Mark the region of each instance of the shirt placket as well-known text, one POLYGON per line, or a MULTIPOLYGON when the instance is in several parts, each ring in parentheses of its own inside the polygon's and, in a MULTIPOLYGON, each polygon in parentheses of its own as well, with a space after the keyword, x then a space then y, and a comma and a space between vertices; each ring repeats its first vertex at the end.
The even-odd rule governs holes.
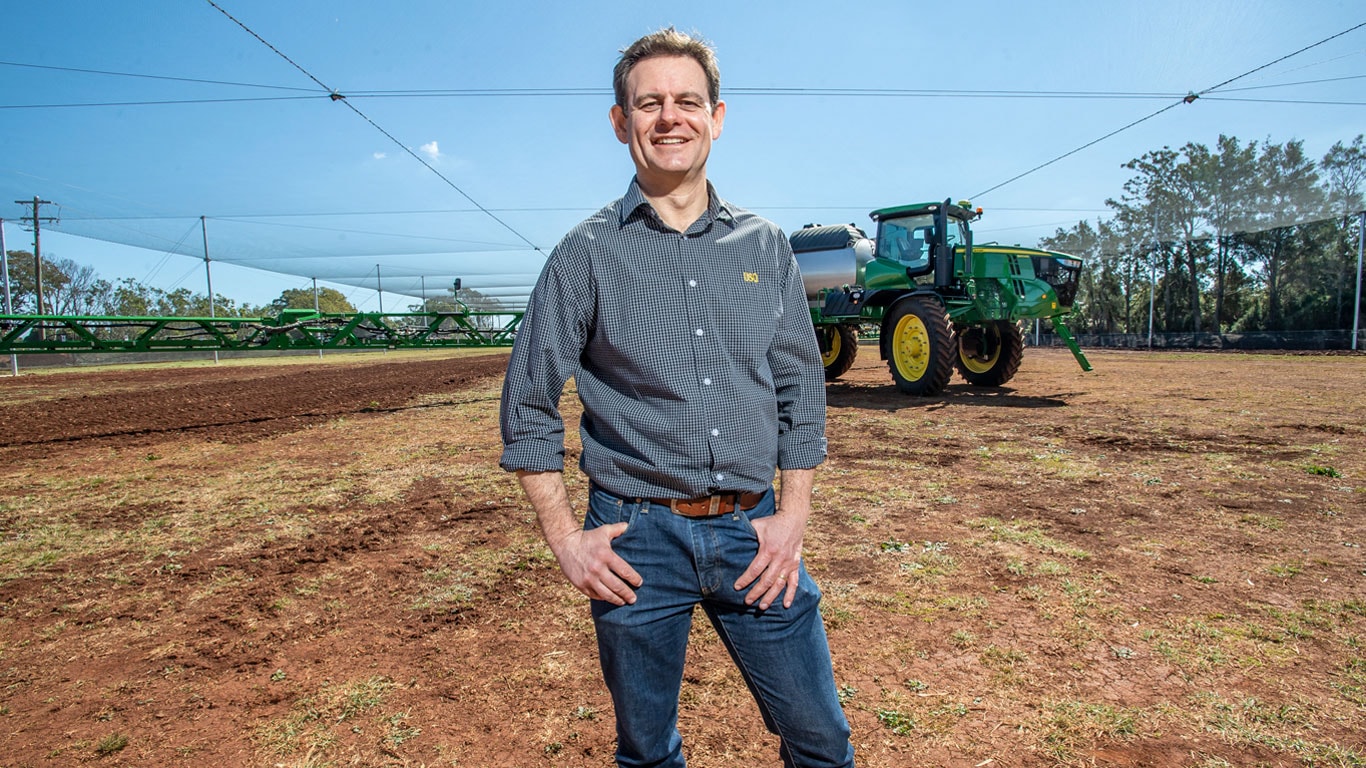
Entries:
POLYGON ((687 299, 685 303, 693 347, 694 372, 701 394, 701 423, 688 426, 701 431, 699 438, 708 446, 709 474, 707 485, 716 491, 725 489, 730 478, 724 467, 718 466, 714 458, 719 454, 718 444, 723 438, 724 425, 721 416, 724 411, 719 399, 721 370, 715 363, 722 358, 715 327, 715 320, 706 309, 710 304, 707 297, 715 276, 705 271, 707 241, 705 236, 707 225, 705 217, 677 239, 677 263, 682 268, 687 299))

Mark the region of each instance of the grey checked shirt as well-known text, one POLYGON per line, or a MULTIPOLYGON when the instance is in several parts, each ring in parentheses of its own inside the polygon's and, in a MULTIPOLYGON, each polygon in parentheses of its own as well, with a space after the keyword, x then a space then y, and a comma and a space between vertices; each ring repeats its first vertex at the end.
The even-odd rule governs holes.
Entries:
POLYGON ((500 464, 506 470, 559 471, 564 469, 564 427, 558 405, 566 380, 574 376, 583 406, 581 469, 601 488, 624 497, 692 498, 720 491, 764 491, 779 469, 807 469, 822 463, 826 454, 824 375, 798 268, 787 239, 775 224, 719 199, 709 184, 709 209, 682 234, 664 225, 633 180, 625 195, 572 229, 549 256, 516 337, 502 394, 501 427, 504 449, 500 464))

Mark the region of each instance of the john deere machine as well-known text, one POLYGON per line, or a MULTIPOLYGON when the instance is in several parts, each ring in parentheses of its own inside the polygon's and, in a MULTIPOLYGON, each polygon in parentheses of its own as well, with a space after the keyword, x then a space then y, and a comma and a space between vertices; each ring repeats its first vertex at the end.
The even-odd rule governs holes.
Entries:
POLYGON ((1020 320, 1049 319, 1084 371, 1092 369, 1065 323, 1075 298, 1082 261, 1070 255, 1014 246, 974 245, 971 224, 982 212, 963 201, 956 205, 947 200, 875 210, 869 215, 877 225, 875 240, 853 225, 807 226, 789 236, 799 264, 828 380, 834 380, 850 369, 857 353, 860 326, 877 327, 880 351, 900 392, 915 395, 936 395, 945 389, 955 368, 969 384, 986 387, 1002 386, 1016 374, 1024 352, 1020 320))

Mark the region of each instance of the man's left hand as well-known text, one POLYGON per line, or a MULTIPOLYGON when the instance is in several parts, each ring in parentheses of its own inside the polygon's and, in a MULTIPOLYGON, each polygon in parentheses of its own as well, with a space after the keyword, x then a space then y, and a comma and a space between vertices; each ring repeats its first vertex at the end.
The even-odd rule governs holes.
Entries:
POLYGON ((760 610, 767 610, 779 594, 783 595, 783 608, 791 607, 799 584, 802 544, 806 520, 802 515, 780 513, 751 521, 759 538, 759 549, 757 555, 734 585, 737 591, 752 585, 744 600, 747 605, 758 603, 760 610))

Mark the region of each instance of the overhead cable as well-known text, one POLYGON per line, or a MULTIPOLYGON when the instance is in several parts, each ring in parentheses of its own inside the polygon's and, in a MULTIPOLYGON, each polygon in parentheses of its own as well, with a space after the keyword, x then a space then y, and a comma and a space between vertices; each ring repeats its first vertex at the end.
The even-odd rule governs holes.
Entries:
POLYGON ((1124 126, 1002 182, 972 196, 976 199, 1090 147, 1183 104, 1190 104, 1207 94, 1266 68, 1366 26, 1366 21, 1255 68, 1198 92, 1192 92, 1183 98, 1148 115, 1133 121, 1124 126))
POLYGON ((330 98, 335 102, 340 102, 389 139, 406 153, 424 166, 459 194, 504 228, 539 253, 542 249, 502 219, 475 200, 471 196, 405 144, 399 140, 348 101, 344 95, 329 87, 307 70, 291 59, 212 0, 206 2, 301 72, 320 87, 327 91, 330 98))
POLYGON ((0 61, 0 65, 18 67, 90 74, 194 83, 295 91, 312 91, 301 87, 202 79, 137 73, 118 72, 90 69, 5 61, 0 61))
POLYGON ((279 101, 314 100, 328 97, 324 95, 310 95, 305 96, 253 97, 194 99, 152 100, 121 102, 93 102, 38 104, 0 105, 0 109, 41 109, 142 106, 198 104, 279 101))

